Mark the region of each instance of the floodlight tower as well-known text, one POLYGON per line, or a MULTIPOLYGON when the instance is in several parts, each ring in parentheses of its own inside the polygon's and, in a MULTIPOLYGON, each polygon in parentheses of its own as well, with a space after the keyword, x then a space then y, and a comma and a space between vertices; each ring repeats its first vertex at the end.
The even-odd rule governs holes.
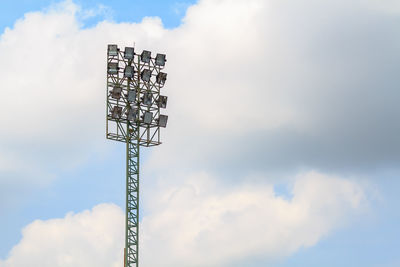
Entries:
POLYGON ((135 53, 134 47, 126 47, 122 52, 115 43, 107 46, 107 75, 106 138, 126 143, 126 205, 125 234, 124 267, 138 267, 139 245, 139 157, 140 146, 149 147, 161 144, 160 139, 160 127, 166 127, 168 116, 160 114, 160 109, 166 108, 167 96, 161 95, 160 92, 165 83, 167 75, 163 70, 166 60, 165 54, 158 54, 153 58, 150 51, 145 50, 140 54, 135 53))

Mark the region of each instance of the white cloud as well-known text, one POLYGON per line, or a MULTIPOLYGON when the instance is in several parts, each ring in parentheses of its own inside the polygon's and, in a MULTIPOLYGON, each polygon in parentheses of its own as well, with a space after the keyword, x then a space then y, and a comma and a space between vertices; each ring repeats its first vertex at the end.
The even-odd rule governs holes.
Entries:
POLYGON ((22 240, 11 251, 6 261, 0 261, 0 266, 4 267, 33 266, 57 266, 62 267, 71 266, 96 266, 112 267, 123 266, 124 214, 118 206, 111 204, 102 204, 94 207, 91 211, 87 210, 77 214, 71 213, 60 219, 40 220, 34 221, 22 230, 22 240))
POLYGON ((332 231, 354 219, 355 215, 365 208, 366 202, 363 189, 355 182, 314 172, 298 175, 293 185, 292 198, 288 199, 276 195, 272 185, 251 185, 245 184, 232 189, 223 184, 217 185, 214 179, 204 174, 196 175, 187 180, 183 186, 172 188, 163 188, 156 197, 159 201, 152 213, 144 218, 142 225, 142 259, 145 266, 229 266, 236 261, 257 256, 272 260, 288 256, 302 247, 312 246, 332 231))
MULTIPOLYGON (((68 1, 56 9, 50 9, 48 13, 34 12, 26 14, 24 18, 16 22, 13 29, 6 29, 0 40, 0 55, 3 60, 0 64, 1 76, 3 80, 0 119, 6 127, 6 131, 2 131, 1 136, 2 153, 8 157, 14 155, 15 172, 22 172, 20 166, 26 166, 26 172, 32 175, 42 176, 52 169, 69 167, 79 162, 90 153, 82 153, 99 141, 101 134, 101 119, 92 115, 101 108, 100 104, 93 100, 92 96, 98 86, 94 81, 100 78, 100 72, 90 72, 90 66, 81 62, 89 61, 95 64, 102 64, 101 60, 89 54, 81 56, 88 51, 81 44, 83 40, 80 33, 79 24, 74 15, 77 7, 68 1), (36 172, 31 166, 37 166, 40 171, 36 172)), ((23 172, 22 177, 27 174, 23 172)))
POLYGON ((218 1, 204 0, 189 8, 181 26, 171 30, 164 29, 160 18, 146 18, 140 23, 115 23, 105 21, 92 28, 81 29, 80 16, 86 12, 69 0, 44 12, 30 12, 17 22, 12 29, 6 28, 0 39, 0 74, 2 82, 2 96, 0 100, 0 121, 7 127, 0 133, 1 159, 14 159, 12 165, 3 160, 0 164, 1 180, 7 179, 10 172, 21 180, 28 176, 37 178, 30 181, 39 181, 59 170, 74 166, 105 149, 104 128, 105 47, 107 43, 117 43, 123 46, 136 42, 138 52, 143 48, 167 53, 169 79, 164 91, 169 97, 169 126, 163 134, 165 145, 154 153, 154 160, 159 166, 185 161, 185 166, 212 168, 216 166, 233 166, 240 162, 244 170, 288 169, 300 166, 333 170, 346 168, 354 170, 360 167, 376 167, 395 164, 400 159, 397 122, 400 111, 396 102, 398 91, 394 89, 396 84, 398 27, 393 26, 393 15, 376 8, 371 1, 365 4, 350 5, 347 1, 327 1, 322 3, 304 0, 297 4, 280 1, 218 1))
POLYGON ((394 17, 366 3, 356 3, 345 1, 304 1, 294 3, 287 1, 202 1, 188 9, 183 25, 166 36, 166 44, 170 57, 169 66, 171 74, 167 90, 172 89, 169 110, 171 114, 165 145, 154 153, 157 163, 163 162, 169 167, 176 162, 210 168, 215 164, 224 167, 238 165, 242 168, 263 170, 295 168, 299 166, 323 169, 357 171, 361 168, 378 168, 389 165, 395 166, 400 161, 397 123, 400 110, 394 99, 398 98, 396 70, 398 66, 398 60, 396 44, 400 44, 399 31, 394 17))
MULTIPOLYGON (((257 185, 246 184, 232 188, 203 173, 194 175, 183 184, 172 187, 159 187, 160 192, 152 197, 152 207, 146 210, 146 214, 141 223, 140 250, 141 266, 229 266, 235 261, 257 256, 272 260, 278 259, 291 254, 300 248, 312 246, 339 227, 348 223, 364 210, 366 201, 363 189, 357 183, 337 177, 329 176, 315 172, 311 172, 297 176, 292 187, 290 200, 275 194, 272 184, 257 185)), ((34 222, 23 229, 21 241, 12 249, 8 258, 0 264, 1 267, 36 266, 78 266, 119 266, 122 262, 123 249, 124 215, 121 209, 115 205, 103 204, 95 207, 90 211, 74 214, 67 214, 65 218, 34 222)))

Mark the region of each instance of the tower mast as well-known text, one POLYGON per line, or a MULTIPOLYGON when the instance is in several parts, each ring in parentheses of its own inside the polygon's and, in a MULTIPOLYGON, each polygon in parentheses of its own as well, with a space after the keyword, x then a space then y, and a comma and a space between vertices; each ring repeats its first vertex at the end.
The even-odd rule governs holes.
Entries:
POLYGON ((168 116, 160 114, 160 109, 166 108, 167 97, 159 94, 165 83, 167 74, 162 71, 165 65, 166 59, 165 54, 158 54, 153 58, 150 51, 145 50, 140 54, 136 54, 133 47, 125 47, 123 53, 114 43, 107 46, 107 73, 106 130, 107 139, 126 143, 126 197, 124 267, 138 267, 139 257, 139 172, 140 146, 148 147, 160 145, 160 127, 166 127, 168 116))

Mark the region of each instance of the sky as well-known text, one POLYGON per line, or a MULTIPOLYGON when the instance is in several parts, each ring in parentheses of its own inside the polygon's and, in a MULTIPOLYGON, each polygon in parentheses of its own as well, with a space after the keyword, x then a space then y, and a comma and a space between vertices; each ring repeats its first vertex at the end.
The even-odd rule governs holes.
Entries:
POLYGON ((15 1, 3 2, 0 12, 0 77, 2 81, 0 105, 0 267, 39 266, 123 266, 125 187, 125 145, 105 139, 106 53, 107 44, 114 43, 122 47, 135 45, 136 51, 146 50, 167 54, 168 81, 163 89, 168 97, 168 127, 162 131, 163 145, 141 149, 140 266, 281 267, 304 266, 339 266, 400 267, 399 193, 400 181, 400 109, 399 101, 400 37, 400 4, 394 0, 301 0, 297 1, 277 0, 121 1, 15 1))

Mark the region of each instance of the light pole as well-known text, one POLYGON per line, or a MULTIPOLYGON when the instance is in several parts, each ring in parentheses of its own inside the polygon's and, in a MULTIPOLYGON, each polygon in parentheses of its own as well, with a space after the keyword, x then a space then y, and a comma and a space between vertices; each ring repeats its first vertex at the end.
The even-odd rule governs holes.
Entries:
POLYGON ((140 146, 155 146, 160 144, 160 127, 166 127, 168 116, 160 114, 160 109, 166 108, 167 102, 167 97, 160 94, 161 89, 165 83, 167 74, 162 71, 165 65, 166 59, 165 54, 158 54, 153 58, 150 51, 145 50, 140 54, 135 53, 134 47, 126 47, 122 52, 115 43, 107 46, 107 89, 106 120, 106 138, 126 143, 126 202, 125 235, 124 266, 129 267, 138 266, 139 246, 139 158, 140 146))

